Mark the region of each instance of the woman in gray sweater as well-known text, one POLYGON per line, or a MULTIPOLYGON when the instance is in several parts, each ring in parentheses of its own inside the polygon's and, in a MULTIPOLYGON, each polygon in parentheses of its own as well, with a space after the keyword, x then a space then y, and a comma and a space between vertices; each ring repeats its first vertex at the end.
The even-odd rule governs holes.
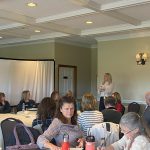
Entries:
POLYGON ((81 147, 83 146, 82 133, 78 126, 77 125, 77 114, 76 103, 74 99, 75 98, 65 96, 63 97, 62 97, 58 103, 58 108, 57 108, 55 117, 48 129, 41 135, 38 138, 37 143, 40 148, 49 148, 52 150, 59 150, 63 141, 63 135, 67 133, 69 136, 70 147, 77 147, 75 146, 81 147), (50 140, 55 139, 56 143, 56 145, 52 144, 50 140))

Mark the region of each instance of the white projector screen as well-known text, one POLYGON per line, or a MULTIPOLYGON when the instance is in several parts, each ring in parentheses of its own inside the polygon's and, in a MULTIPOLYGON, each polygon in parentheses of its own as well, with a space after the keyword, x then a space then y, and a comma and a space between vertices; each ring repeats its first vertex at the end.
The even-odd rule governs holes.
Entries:
POLYGON ((4 59, 0 59, 0 92, 4 92, 6 97, 6 100, 10 102, 11 105, 15 105, 18 104, 21 99, 21 94, 23 90, 29 90, 31 93, 31 99, 35 100, 36 103, 39 103, 42 99, 42 98, 46 96, 50 96, 51 93, 54 89, 54 67, 55 63, 54 60, 18 60, 4 59))

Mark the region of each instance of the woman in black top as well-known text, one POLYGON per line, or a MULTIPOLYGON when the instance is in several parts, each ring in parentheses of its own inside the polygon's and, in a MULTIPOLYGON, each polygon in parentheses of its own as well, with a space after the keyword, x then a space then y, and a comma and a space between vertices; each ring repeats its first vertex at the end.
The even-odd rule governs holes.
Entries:
POLYGON ((24 109, 28 108, 32 108, 36 107, 35 101, 31 99, 30 98, 30 92, 31 91, 27 90, 22 92, 22 96, 21 100, 17 106, 17 111, 22 111, 23 107, 23 105, 26 107, 24 109))
POLYGON ((1 92, 0 93, 0 113, 10 113, 11 112, 11 108, 9 102, 5 100, 5 94, 1 92))
POLYGON ((47 128, 48 128, 52 121, 52 119, 54 116, 56 108, 56 103, 49 97, 45 97, 45 99, 44 97, 38 107, 37 114, 37 118, 33 120, 32 126, 34 127, 35 126, 39 124, 40 125, 41 125, 43 133, 47 128))

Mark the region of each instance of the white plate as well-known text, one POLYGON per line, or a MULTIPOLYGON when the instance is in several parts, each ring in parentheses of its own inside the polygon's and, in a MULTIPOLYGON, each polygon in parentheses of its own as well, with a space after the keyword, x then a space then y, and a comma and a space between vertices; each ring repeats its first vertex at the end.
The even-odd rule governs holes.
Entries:
POLYGON ((37 111, 37 108, 31 108, 29 109, 27 110, 29 111, 37 111))
POLYGON ((83 148, 70 148, 70 150, 83 150, 83 148))

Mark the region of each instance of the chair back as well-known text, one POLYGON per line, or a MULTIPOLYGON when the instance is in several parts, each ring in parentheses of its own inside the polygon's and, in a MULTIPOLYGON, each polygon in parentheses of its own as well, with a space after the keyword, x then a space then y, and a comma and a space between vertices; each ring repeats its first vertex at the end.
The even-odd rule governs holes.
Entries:
POLYGON ((40 134, 38 130, 31 127, 27 127, 23 125, 21 126, 16 126, 16 130, 18 137, 19 140, 21 145, 29 144, 31 141, 31 139, 29 135, 26 130, 26 128, 30 131, 33 138, 36 144, 37 139, 40 134))
POLYGON ((119 124, 117 124, 110 122, 105 122, 97 124, 96 124, 93 126, 92 127, 90 131, 92 136, 93 135, 95 137, 96 147, 100 145, 101 145, 101 138, 105 138, 106 142, 106 146, 107 146, 119 140, 119 124))
POLYGON ((8 119, 4 119, 1 123, 1 127, 3 138, 4 144, 4 148, 5 150, 6 146, 11 146, 16 144, 16 143, 13 131, 16 124, 21 123, 23 122, 19 120, 14 118, 6 118, 8 119))
POLYGON ((128 107, 128 112, 134 112, 139 113, 140 109, 140 105, 136 102, 133 102, 129 104, 128 107))

